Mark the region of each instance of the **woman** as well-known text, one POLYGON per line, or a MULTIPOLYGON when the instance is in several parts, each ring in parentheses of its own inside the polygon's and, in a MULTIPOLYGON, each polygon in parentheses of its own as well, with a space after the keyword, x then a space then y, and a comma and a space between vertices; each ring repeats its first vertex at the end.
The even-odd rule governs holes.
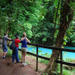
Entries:
POLYGON ((21 40, 22 46, 21 44, 22 54, 22 63, 24 66, 28 64, 25 63, 25 59, 27 48, 27 42, 30 43, 30 42, 26 36, 26 33, 24 32, 22 37, 21 40))

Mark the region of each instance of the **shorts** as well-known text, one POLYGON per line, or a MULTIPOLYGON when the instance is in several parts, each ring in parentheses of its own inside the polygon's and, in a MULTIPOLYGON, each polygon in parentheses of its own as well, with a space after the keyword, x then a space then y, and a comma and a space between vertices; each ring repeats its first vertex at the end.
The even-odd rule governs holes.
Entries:
POLYGON ((8 50, 7 46, 4 46, 3 48, 3 52, 7 52, 8 50))
POLYGON ((23 53, 24 51, 26 53, 27 52, 27 48, 23 48, 21 49, 23 53))

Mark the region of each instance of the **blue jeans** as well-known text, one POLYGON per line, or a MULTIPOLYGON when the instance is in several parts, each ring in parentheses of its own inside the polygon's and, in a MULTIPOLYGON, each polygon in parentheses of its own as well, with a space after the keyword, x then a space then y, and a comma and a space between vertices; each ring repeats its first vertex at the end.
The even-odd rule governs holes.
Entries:
POLYGON ((8 50, 7 46, 3 46, 3 52, 7 52, 8 50))
POLYGON ((13 49, 12 52, 12 61, 14 64, 15 58, 17 63, 19 62, 18 50, 17 46, 14 51, 13 49))

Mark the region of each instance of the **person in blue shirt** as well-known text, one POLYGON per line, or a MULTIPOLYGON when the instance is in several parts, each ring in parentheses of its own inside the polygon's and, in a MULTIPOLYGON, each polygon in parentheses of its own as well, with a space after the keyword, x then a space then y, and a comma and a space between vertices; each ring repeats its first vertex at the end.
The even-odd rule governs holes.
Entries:
POLYGON ((7 41, 12 39, 8 38, 8 34, 4 33, 3 41, 2 45, 3 51, 3 59, 5 59, 8 49, 7 46, 7 41))
POLYGON ((26 33, 24 32, 22 37, 21 40, 22 46, 21 44, 22 56, 22 64, 25 66, 26 65, 25 60, 26 53, 27 49, 27 43, 30 43, 30 40, 26 37, 26 33))

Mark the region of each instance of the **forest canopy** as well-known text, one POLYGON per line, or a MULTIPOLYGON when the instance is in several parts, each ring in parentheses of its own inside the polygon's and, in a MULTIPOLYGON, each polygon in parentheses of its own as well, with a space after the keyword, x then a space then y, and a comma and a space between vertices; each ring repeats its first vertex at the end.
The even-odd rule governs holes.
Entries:
MULTIPOLYGON (((27 33, 27 37, 31 40, 32 43, 44 44, 49 45, 54 45, 56 41, 56 37, 57 37, 59 30, 60 22, 59 18, 60 20, 60 11, 61 7, 60 4, 62 3, 58 2, 61 0, 0 0, 0 35, 3 36, 3 35, 6 31, 9 35, 9 36, 13 38, 13 35, 14 37, 15 33, 19 33, 20 38, 21 37, 23 32, 26 32, 27 33)), ((67 31, 64 38, 64 43, 62 44, 66 45, 75 46, 75 12, 74 14, 73 21, 71 23, 68 30, 67 31)), ((72 0, 70 4, 70 7, 71 5, 74 12, 75 10, 75 4, 74 0, 72 0)))

